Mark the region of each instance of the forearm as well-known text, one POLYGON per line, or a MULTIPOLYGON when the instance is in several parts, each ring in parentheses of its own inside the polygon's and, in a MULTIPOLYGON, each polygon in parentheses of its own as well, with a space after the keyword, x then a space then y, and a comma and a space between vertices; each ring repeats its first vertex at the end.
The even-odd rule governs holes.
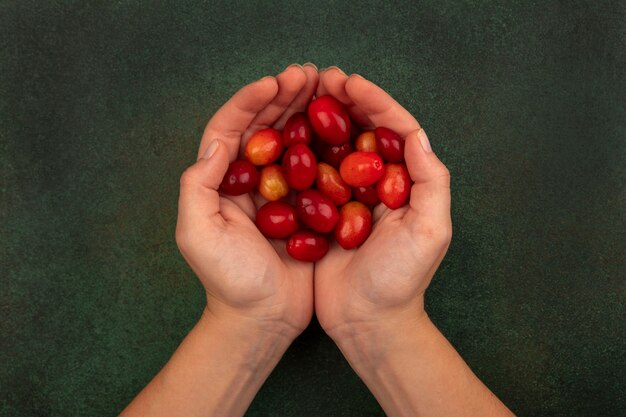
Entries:
POLYGON ((229 318, 228 322, 217 319, 206 311, 201 319, 184 340, 166 365, 122 413, 121 416, 239 416, 243 415, 262 384, 278 362, 291 341, 288 337, 252 326, 244 319, 229 318))
POLYGON ((355 335, 342 340, 339 344, 342 351, 355 370, 364 381, 389 416, 426 416, 431 417, 446 416, 510 416, 514 415, 498 399, 475 375, 452 346, 424 313, 420 319, 399 321, 385 331, 367 329, 359 336, 355 335))

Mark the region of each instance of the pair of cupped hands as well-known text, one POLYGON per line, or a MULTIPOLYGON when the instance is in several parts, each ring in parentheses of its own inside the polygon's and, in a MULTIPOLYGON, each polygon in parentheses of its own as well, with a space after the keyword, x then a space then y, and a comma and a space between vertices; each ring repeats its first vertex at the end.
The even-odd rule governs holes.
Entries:
POLYGON ((181 178, 176 240, 182 254, 201 281, 207 293, 207 306, 204 313, 211 320, 291 341, 306 328, 315 312, 322 327, 334 341, 368 335, 378 338, 395 328, 402 329, 425 318, 424 293, 447 250, 451 237, 449 172, 432 151, 427 136, 414 117, 380 87, 356 74, 349 76, 335 66, 320 71, 312 64, 293 64, 276 76, 268 76, 243 87, 215 113, 206 126, 198 152, 198 161, 184 172, 181 178), (218 189, 230 162, 237 158, 251 135, 257 130, 270 127, 281 129, 292 113, 304 111, 313 97, 330 94, 345 105, 353 121, 363 130, 385 125, 405 138, 405 160, 413 182, 409 204, 394 211, 381 204, 374 209, 372 233, 364 244, 357 249, 345 250, 334 242, 325 258, 314 264, 296 261, 287 254, 284 240, 267 240, 253 223, 256 211, 265 201, 258 195, 229 196, 219 195, 218 189))

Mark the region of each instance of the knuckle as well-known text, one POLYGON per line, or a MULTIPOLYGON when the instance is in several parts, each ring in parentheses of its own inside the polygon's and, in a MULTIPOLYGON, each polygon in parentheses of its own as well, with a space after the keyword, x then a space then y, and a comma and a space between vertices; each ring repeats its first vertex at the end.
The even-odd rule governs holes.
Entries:
POLYGON ((195 173, 194 166, 193 166, 186 168, 183 172, 180 177, 180 184, 181 188, 192 184, 195 183, 195 173))

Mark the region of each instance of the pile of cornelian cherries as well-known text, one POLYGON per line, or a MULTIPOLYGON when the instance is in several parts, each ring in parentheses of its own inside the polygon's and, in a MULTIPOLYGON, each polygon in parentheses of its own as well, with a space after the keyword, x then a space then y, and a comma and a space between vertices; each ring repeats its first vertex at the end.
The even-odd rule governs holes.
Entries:
POLYGON ((224 195, 238 196, 257 190, 268 202, 258 209, 255 222, 261 233, 269 239, 287 239, 286 249, 290 256, 300 261, 315 262, 324 257, 329 249, 329 238, 332 234, 339 245, 345 249, 356 248, 365 242, 372 230, 372 208, 381 202, 393 210, 406 204, 412 183, 404 161, 404 139, 391 129, 381 127, 361 132, 352 122, 343 104, 329 94, 310 101, 306 113, 295 113, 287 121, 282 131, 271 128, 259 130, 251 136, 244 149, 244 158, 230 164, 219 190, 224 195), (286 201, 291 189, 296 191, 295 206, 286 201))

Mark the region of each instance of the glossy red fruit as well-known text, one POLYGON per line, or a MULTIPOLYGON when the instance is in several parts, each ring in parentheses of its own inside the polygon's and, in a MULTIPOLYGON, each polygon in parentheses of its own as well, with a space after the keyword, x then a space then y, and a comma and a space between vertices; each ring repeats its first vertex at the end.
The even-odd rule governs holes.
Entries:
POLYGON ((245 194, 250 192, 257 186, 259 177, 256 166, 245 160, 238 160, 231 163, 228 168, 219 189, 224 194, 234 196, 245 194))
POLYGON ((293 114, 286 122, 282 132, 283 141, 284 145, 288 147, 297 143, 305 144, 306 145, 310 144, 312 137, 312 128, 308 119, 303 111, 293 114))
POLYGON ((310 231, 303 230, 293 233, 287 242, 286 247, 288 254, 297 260, 305 262, 316 262, 325 256, 329 248, 328 240, 324 236, 310 231))
POLYGON ((374 184, 382 177, 384 170, 384 165, 382 159, 377 153, 371 152, 359 152, 357 151, 347 156, 342 162, 340 166, 340 174, 343 180, 349 185, 354 187, 367 186, 374 184))
POLYGON ((333 167, 338 168, 343 160, 347 156, 353 152, 353 145, 349 142, 339 145, 329 146, 331 145, 324 146, 321 152, 321 157, 322 161, 327 163, 333 167))
POLYGON ((288 148, 283 157, 282 164, 288 185, 295 190, 304 190, 310 188, 315 180, 317 171, 317 161, 314 154, 306 144, 295 144, 288 148))
POLYGON ((270 201, 258 209, 255 222, 258 228, 264 236, 269 238, 282 239, 287 237, 298 230, 299 226, 295 207, 287 203, 276 201, 270 201))
POLYGON ((378 151, 386 162, 393 163, 401 162, 404 158, 404 140, 402 137, 392 130, 384 127, 377 127, 374 131, 378 151))
POLYGON ((283 172, 282 167, 276 164, 272 164, 262 168, 260 175, 258 189, 260 194, 269 201, 275 201, 287 195, 289 191, 289 188, 283 172))
POLYGON ((327 233, 333 229, 338 220, 338 212, 336 207, 332 200, 327 196, 319 191, 315 190, 305 190, 298 194, 296 200, 296 206, 298 217, 302 223, 316 232, 327 233))
POLYGON ((407 203, 410 193, 412 182, 406 167, 404 164, 387 164, 385 167, 385 171, 383 176, 377 184, 377 193, 380 199, 385 205, 391 209, 397 209, 407 203))
POLYGON ((341 247, 345 249, 351 249, 360 246, 367 239, 371 232, 372 226, 372 214, 368 207, 359 202, 353 201, 343 206, 339 213, 339 220, 334 230, 334 234, 335 238, 341 247))
POLYGON ((333 97, 329 95, 324 95, 311 102, 309 105, 307 114, 310 122, 315 132, 321 140, 332 145, 339 145, 345 143, 350 139, 351 123, 349 116, 343 104, 333 97))
POLYGON ((357 187, 353 188, 352 192, 355 200, 360 202, 368 206, 374 206, 380 203, 381 201, 376 190, 376 186, 372 185, 367 187, 357 187))
POLYGON ((255 132, 250 138, 245 147, 244 155, 247 160, 253 164, 258 166, 270 164, 279 158, 284 148, 281 132, 278 130, 271 128, 267 128, 255 132))
POLYGON ((321 162, 318 165, 316 183, 317 189, 329 197, 338 206, 345 204, 350 200, 351 194, 351 189, 342 179, 338 171, 328 164, 321 162))
POLYGON ((355 147, 357 151, 370 152, 376 152, 378 151, 377 147, 376 138, 374 131, 365 131, 358 136, 355 141, 355 147))

